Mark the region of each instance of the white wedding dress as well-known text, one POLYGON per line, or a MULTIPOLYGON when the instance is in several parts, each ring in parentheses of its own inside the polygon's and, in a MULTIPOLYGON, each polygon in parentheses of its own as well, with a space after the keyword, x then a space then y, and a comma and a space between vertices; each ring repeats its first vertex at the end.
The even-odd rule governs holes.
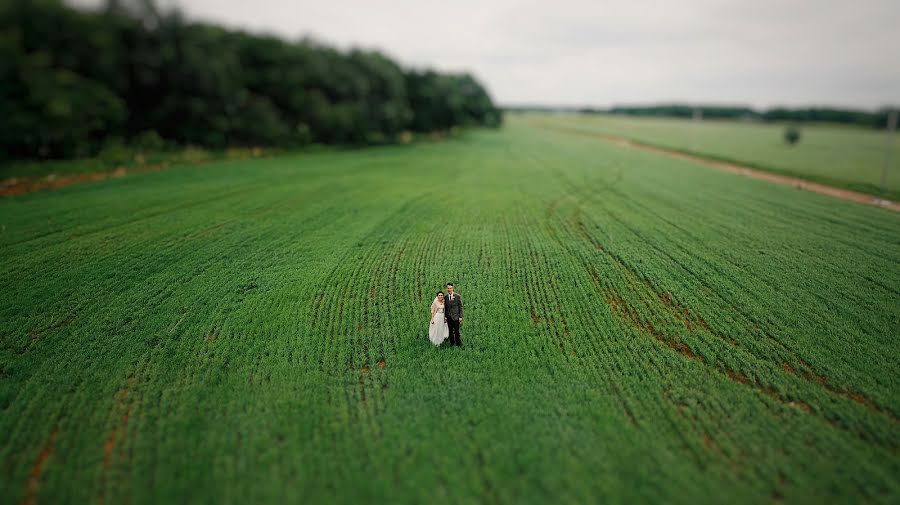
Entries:
POLYGON ((432 306, 433 315, 429 329, 429 339, 433 345, 438 346, 449 336, 449 330, 446 320, 445 322, 444 304, 439 302, 435 299, 432 306))

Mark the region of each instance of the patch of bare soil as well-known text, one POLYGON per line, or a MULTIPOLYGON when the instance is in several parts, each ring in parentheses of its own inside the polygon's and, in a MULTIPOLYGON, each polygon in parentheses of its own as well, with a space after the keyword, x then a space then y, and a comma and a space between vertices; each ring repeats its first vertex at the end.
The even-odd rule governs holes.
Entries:
POLYGON ((124 409, 124 413, 120 417, 119 423, 111 430, 104 443, 103 450, 103 455, 100 485, 100 494, 98 497, 98 503, 103 504, 106 500, 105 494, 109 468, 111 464, 116 449, 124 440, 131 413, 131 406, 128 400, 129 393, 132 386, 132 376, 129 376, 126 381, 118 396, 118 410, 124 409))
MULTIPOLYGON (((866 407, 873 412, 878 412, 884 414, 895 422, 900 422, 896 415, 891 411, 878 405, 876 402, 859 392, 851 390, 847 388, 839 388, 827 382, 825 376, 811 372, 800 373, 793 367, 789 364, 785 362, 782 368, 787 372, 795 376, 806 380, 811 383, 817 384, 833 395, 841 397, 866 407)), ((806 363, 806 367, 811 370, 813 368, 806 363)))
POLYGON ((685 153, 676 150, 659 147, 639 142, 623 137, 586 131, 574 128, 570 128, 540 124, 541 127, 558 131, 601 139, 623 147, 658 153, 669 157, 697 163, 706 166, 752 178, 841 199, 888 209, 893 211, 900 212, 900 202, 895 202, 866 194, 813 182, 799 178, 776 174, 737 164, 685 153))
POLYGON ((103 465, 104 469, 109 466, 113 452, 116 446, 117 437, 124 434, 126 428, 129 420, 131 408, 127 404, 127 398, 132 382, 132 377, 128 377, 126 383, 119 396, 119 407, 125 409, 120 419, 120 424, 112 429, 104 445, 104 452, 103 465))
POLYGON ((41 177, 14 177, 0 181, 0 197, 8 197, 42 190, 55 189, 80 183, 99 181, 111 178, 119 178, 127 175, 162 170, 169 167, 169 164, 158 164, 126 169, 121 167, 111 171, 64 175, 53 174, 41 177))
POLYGON ((737 373, 730 369, 726 369, 726 373, 731 379, 739 382, 742 384, 748 384, 748 380, 743 372, 737 373))
POLYGON ((36 503, 37 499, 37 493, 44 467, 52 452, 54 442, 59 430, 58 426, 55 426, 34 463, 26 483, 24 496, 22 501, 22 505, 32 505, 36 503))

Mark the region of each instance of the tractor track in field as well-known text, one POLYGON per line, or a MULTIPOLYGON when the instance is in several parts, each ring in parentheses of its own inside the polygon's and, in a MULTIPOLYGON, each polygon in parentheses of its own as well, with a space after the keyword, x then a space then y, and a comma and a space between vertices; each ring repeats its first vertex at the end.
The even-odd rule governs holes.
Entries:
MULTIPOLYGON (((619 270, 629 276, 631 284, 658 298, 658 306, 682 322, 691 334, 700 329, 734 347, 740 348, 764 362, 769 359, 742 344, 730 336, 712 327, 705 319, 668 293, 663 292, 641 273, 619 256, 605 249, 599 241, 592 236, 581 220, 576 220, 575 228, 579 235, 599 252, 611 258, 619 270)), ((823 390, 832 396, 864 406, 873 413, 882 414, 895 423, 900 421, 891 410, 877 403, 861 392, 829 383, 826 377, 816 371, 814 367, 795 352, 767 333, 763 333, 770 342, 774 342, 777 348, 802 366, 798 371, 780 357, 781 369, 785 372, 823 390)), ((619 296, 607 298, 607 302, 621 318, 640 330, 656 338, 674 350, 693 360, 704 361, 693 350, 678 339, 673 339, 664 329, 656 328, 640 317, 636 307, 631 307, 628 301, 619 296)), ((744 373, 722 367, 723 372, 734 382, 753 386, 769 396, 777 399, 788 405, 809 412, 816 411, 808 403, 797 398, 784 398, 769 386, 765 386, 756 378, 747 378, 744 373)), ((651 246, 666 256, 685 271, 703 283, 702 278, 664 250, 651 246)), ((649 244, 645 237, 630 227, 610 209, 606 209, 607 214, 649 244)), ((601 286, 599 275, 592 271, 592 277, 596 285, 601 286)), ((749 322, 749 316, 732 307, 742 318, 749 322)))
POLYGON ((25 490, 23 499, 20 505, 34 505, 37 501, 37 494, 42 474, 47 461, 53 453, 53 444, 59 432, 59 425, 56 424, 43 446, 32 467, 25 485, 25 490))
POLYGON ((728 162, 655 145, 620 136, 588 131, 576 128, 560 126, 543 123, 535 123, 538 127, 564 133, 584 136, 602 140, 622 147, 654 153, 690 162, 755 179, 786 186, 831 197, 900 212, 900 203, 867 194, 814 182, 805 179, 778 174, 758 169, 732 162, 728 162))
MULTIPOLYGON (((748 387, 761 393, 783 406, 821 417, 833 427, 851 432, 865 440, 865 435, 836 420, 829 418, 827 409, 820 405, 816 408, 801 397, 778 390, 758 377, 751 377, 720 362, 710 364, 668 327, 660 321, 642 317, 640 309, 618 291, 622 288, 604 280, 585 257, 581 259, 587 270, 599 295, 603 297, 613 313, 624 323, 657 340, 688 359, 702 364, 734 383, 748 387)), ((734 338, 713 328, 706 320, 668 292, 662 291, 653 282, 616 254, 606 249, 587 226, 580 205, 573 220, 567 221, 558 214, 558 201, 552 201, 544 214, 549 229, 554 219, 561 219, 563 234, 578 239, 612 262, 616 270, 626 277, 628 286, 635 291, 645 293, 660 313, 666 313, 684 325, 689 334, 707 333, 734 347, 741 348, 758 359, 767 361, 764 357, 738 343, 734 338)), ((782 349, 804 368, 798 371, 785 361, 769 363, 776 371, 802 380, 823 389, 827 396, 847 400, 867 408, 872 413, 884 415, 896 423, 897 419, 890 410, 882 407, 861 393, 832 385, 807 362, 786 347, 782 349)), ((563 174, 553 170, 576 199, 590 201, 595 199, 594 195, 587 194, 563 174)), ((603 207, 610 216, 646 242, 645 238, 608 209, 603 207)), ((570 242, 554 232, 549 234, 562 245, 570 242)), ((708 446, 710 442, 704 438, 704 445, 708 446)), ((623 403, 627 413, 629 407, 623 403)))
POLYGON ((116 395, 118 398, 117 406, 119 410, 125 409, 119 416, 118 422, 113 426, 106 439, 103 446, 103 455, 99 487, 100 493, 97 499, 98 503, 102 504, 106 502, 106 498, 107 484, 110 479, 109 474, 110 468, 113 462, 113 458, 118 448, 120 448, 126 440, 128 424, 131 416, 132 407, 131 402, 128 397, 130 388, 132 387, 133 375, 129 375, 126 380, 125 383, 116 395))

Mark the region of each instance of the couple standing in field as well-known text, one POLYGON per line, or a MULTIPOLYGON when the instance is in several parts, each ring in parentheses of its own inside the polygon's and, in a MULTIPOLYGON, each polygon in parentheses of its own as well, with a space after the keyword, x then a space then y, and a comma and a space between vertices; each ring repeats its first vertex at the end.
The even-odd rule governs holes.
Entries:
POLYGON ((459 329, 463 319, 463 303, 459 294, 454 292, 454 283, 446 283, 447 293, 446 297, 442 291, 438 291, 436 297, 431 306, 431 317, 429 333, 429 339, 433 345, 438 346, 447 338, 452 346, 462 346, 459 329))

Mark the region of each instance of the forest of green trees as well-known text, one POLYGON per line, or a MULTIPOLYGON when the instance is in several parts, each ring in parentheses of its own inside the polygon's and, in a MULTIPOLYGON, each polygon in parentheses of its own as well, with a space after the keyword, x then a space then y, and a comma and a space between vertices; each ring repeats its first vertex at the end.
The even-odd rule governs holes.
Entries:
POLYGON ((886 128, 889 109, 886 107, 877 111, 869 111, 823 107, 797 108, 778 107, 760 111, 747 107, 740 107, 669 104, 667 105, 637 106, 619 106, 604 110, 582 109, 584 113, 603 112, 639 116, 691 118, 695 111, 699 110, 703 118, 730 119, 751 119, 765 121, 814 122, 850 124, 874 128, 886 128))
POLYGON ((404 68, 377 51, 358 50, 340 51, 307 39, 292 42, 273 36, 259 35, 186 20, 179 12, 159 10, 151 0, 110 0, 103 9, 91 11, 72 8, 57 0, 0 0, 0 154, 0 158, 67 158, 91 156, 113 141, 152 147, 165 144, 196 145, 215 149, 237 146, 295 147, 311 143, 342 144, 386 143, 398 139, 404 131, 429 132, 470 125, 499 126, 503 117, 482 85, 470 75, 404 68))

